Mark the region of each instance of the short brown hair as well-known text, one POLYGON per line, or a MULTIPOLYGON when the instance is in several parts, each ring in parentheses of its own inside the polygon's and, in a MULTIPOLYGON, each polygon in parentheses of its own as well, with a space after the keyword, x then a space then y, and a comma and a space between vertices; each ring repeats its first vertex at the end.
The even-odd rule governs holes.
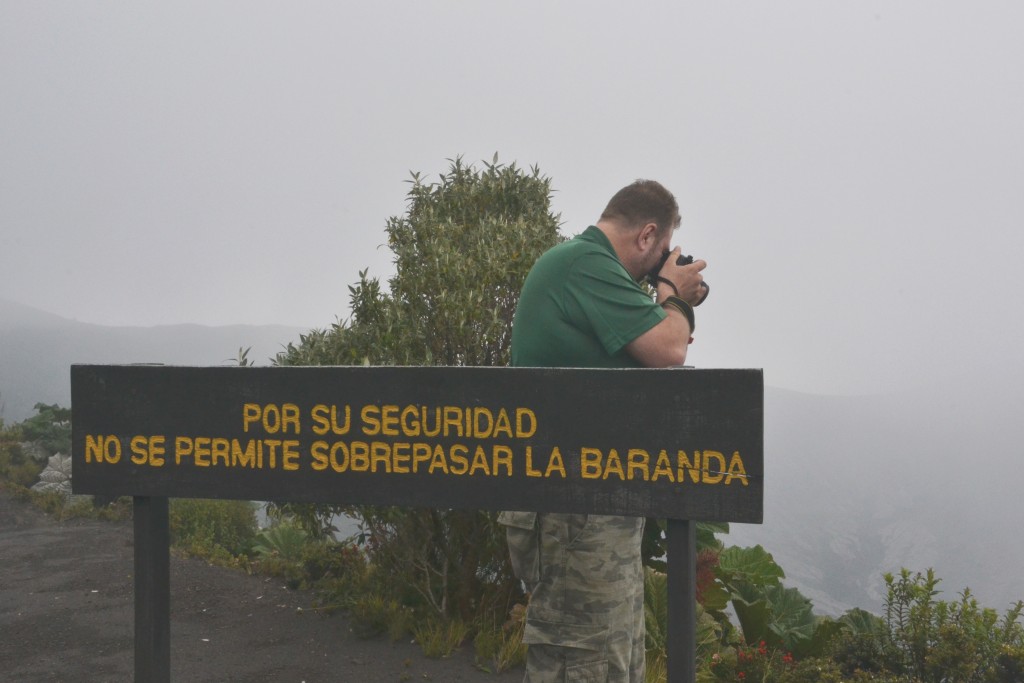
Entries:
POLYGON ((602 220, 608 219, 622 221, 633 228, 652 222, 656 223, 661 234, 678 227, 681 221, 678 205, 674 196, 666 188, 656 181, 639 179, 618 191, 609 202, 601 216, 602 220))

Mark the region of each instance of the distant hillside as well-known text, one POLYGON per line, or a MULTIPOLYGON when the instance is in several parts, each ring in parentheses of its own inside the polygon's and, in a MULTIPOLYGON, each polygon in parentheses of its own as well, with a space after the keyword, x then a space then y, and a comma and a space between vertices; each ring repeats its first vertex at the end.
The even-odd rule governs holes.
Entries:
POLYGON ((20 421, 32 415, 35 403, 58 403, 65 406, 70 404, 69 367, 78 363, 114 364, 151 362, 164 364, 205 366, 230 364, 241 348, 252 347, 247 357, 258 365, 266 365, 275 354, 308 330, 282 326, 220 326, 179 325, 150 327, 110 327, 77 322, 5 300, 0 299, 0 416, 7 423, 20 421))
POLYGON ((766 397, 766 483, 764 525, 733 525, 728 544, 765 546, 787 572, 786 584, 799 587, 822 613, 838 614, 854 606, 880 612, 884 595, 883 572, 936 569, 944 599, 950 600, 968 586, 984 605, 1002 610, 1024 596, 1024 546, 1019 541, 1024 509, 1020 492, 1024 469, 1021 453, 1024 438, 1020 409, 1024 404, 1024 383, 1015 372, 996 377, 942 378, 932 387, 892 396, 828 397, 768 389, 766 397))

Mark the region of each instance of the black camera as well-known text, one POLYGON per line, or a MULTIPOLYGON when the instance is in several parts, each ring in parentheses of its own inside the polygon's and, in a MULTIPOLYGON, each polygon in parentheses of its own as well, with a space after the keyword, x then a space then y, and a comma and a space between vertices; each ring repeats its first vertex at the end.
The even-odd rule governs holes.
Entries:
MULTIPOLYGON (((655 267, 647 274, 646 278, 652 287, 656 287, 658 282, 659 274, 661 270, 664 266, 671 253, 670 251, 666 250, 655 267)), ((691 255, 680 254, 676 261, 676 265, 687 265, 693 263, 694 259, 691 255)), ((701 284, 705 291, 697 305, 704 302, 709 294, 710 288, 707 282, 703 281, 701 284)))

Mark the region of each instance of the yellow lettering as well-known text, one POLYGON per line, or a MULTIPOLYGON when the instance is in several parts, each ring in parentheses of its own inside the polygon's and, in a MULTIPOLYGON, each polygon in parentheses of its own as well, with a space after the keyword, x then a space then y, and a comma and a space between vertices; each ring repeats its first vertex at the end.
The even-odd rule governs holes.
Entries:
POLYGON ((621 460, 616 449, 612 448, 609 452, 605 469, 602 475, 602 479, 605 480, 609 479, 610 475, 613 474, 617 475, 620 481, 625 481, 626 477, 623 469, 621 460))
POLYGON ((473 410, 473 436, 480 439, 490 438, 494 427, 494 417, 490 410, 484 407, 475 407, 473 410))
POLYGON ((265 432, 270 433, 275 433, 281 429, 281 422, 282 420, 281 411, 276 404, 268 404, 262 408, 262 426, 265 432))
POLYGON ((146 437, 141 435, 132 437, 130 444, 130 448, 133 454, 130 459, 133 464, 140 465, 147 464, 158 467, 164 465, 164 460, 161 456, 166 452, 164 447, 165 437, 161 436, 146 437))
POLYGON ((248 433, 251 424, 260 420, 262 413, 259 404, 248 403, 243 406, 243 432, 248 433))
POLYGON ((410 448, 410 443, 394 443, 392 456, 393 460, 392 465, 392 471, 397 474, 402 474, 409 473, 409 464, 410 456, 408 452, 410 448))
POLYGON ((554 472, 558 472, 562 478, 566 478, 566 472, 561 454, 559 449, 556 445, 552 451, 549 460, 547 468, 544 474, 544 477, 549 477, 554 472))
POLYGON ((474 454, 473 460, 469 470, 469 475, 474 475, 478 469, 481 469, 485 475, 490 475, 490 469, 486 454, 482 445, 478 445, 474 454))
POLYGON ((669 480, 674 482, 675 480, 671 466, 671 461, 666 450, 662 449, 659 453, 651 481, 656 481, 661 476, 667 477, 669 480))
POLYGON ((375 473, 378 471, 378 463, 382 463, 384 472, 391 473, 390 449, 386 442, 380 442, 376 441, 371 444, 371 471, 375 473))
POLYGON ((534 469, 532 463, 532 446, 526 446, 526 463, 525 468, 526 476, 531 477, 541 477, 542 473, 538 470, 534 469))
POLYGON ((289 403, 284 404, 280 407, 275 404, 268 404, 263 406, 253 403, 248 403, 243 405, 243 431, 248 433, 251 424, 259 421, 265 432, 269 433, 288 432, 290 428, 295 433, 300 433, 299 409, 297 405, 289 403))
POLYGON ((452 406, 444 406, 444 432, 446 436, 455 433, 459 436, 463 436, 461 416, 461 411, 458 407, 452 406), (454 431, 450 431, 451 427, 454 431))
POLYGON ((687 472, 692 482, 697 483, 700 479, 700 455, 699 451, 694 451, 694 460, 692 464, 685 451, 681 450, 677 452, 677 479, 678 483, 685 483, 687 472))
POLYGON ((439 445, 436 445, 433 452, 433 457, 428 472, 432 475, 435 469, 441 469, 445 474, 449 474, 449 470, 443 447, 439 445))
POLYGON ((315 423, 313 428, 314 434, 323 435, 329 432, 338 435, 344 435, 349 432, 351 424, 351 408, 348 404, 344 406, 344 424, 338 422, 338 405, 327 406, 323 404, 318 404, 311 410, 311 415, 315 423))
POLYGON ((223 460, 223 466, 230 466, 230 442, 224 438, 213 438, 211 445, 211 461, 213 465, 217 465, 218 460, 223 460))
POLYGON ((439 435, 441 428, 441 413, 440 408, 434 408, 434 414, 435 424, 432 432, 427 425, 427 416, 428 408, 425 406, 422 407, 422 416, 423 432, 424 436, 433 437, 439 435))
POLYGON ((299 441, 295 440, 285 440, 282 445, 282 454, 281 459, 282 465, 282 469, 286 471, 295 471, 299 469, 298 458, 299 460, 299 450, 298 452, 299 441))
POLYGON ((493 448, 493 473, 496 477, 499 474, 499 470, 503 465, 506 469, 506 475, 510 477, 513 476, 513 454, 511 448, 501 445, 495 445, 493 448))
POLYGON ((384 435, 389 436, 398 436, 399 412, 398 406, 394 405, 385 405, 382 411, 382 426, 381 430, 384 435))
POLYGON ((417 473, 421 464, 430 460, 431 456, 431 449, 429 444, 418 442, 413 445, 413 472, 417 473))
POLYGON ((537 426, 537 420, 533 411, 527 408, 516 408, 516 438, 529 438, 535 433, 537 426))
POLYGON ((120 440, 116 436, 108 435, 105 439, 103 447, 104 458, 107 463, 111 464, 115 464, 120 461, 122 454, 122 448, 120 440))
POLYGON ((721 483, 725 475, 726 465, 724 457, 722 453, 715 451, 706 450, 703 452, 704 460, 704 475, 701 482, 708 484, 716 484, 721 483), (715 461, 714 470, 712 467, 711 460, 715 461))
POLYGON ((497 438, 500 436, 504 436, 511 439, 513 436, 510 419, 506 410, 501 408, 496 419, 493 434, 493 438, 497 438))
POLYGON ((88 463, 93 461, 100 462, 103 460, 103 437, 99 436, 87 435, 85 446, 85 461, 88 463))
POLYGON ((243 449, 240 442, 236 439, 232 440, 231 460, 233 466, 238 466, 255 468, 257 461, 257 451, 260 450, 260 463, 262 460, 262 448, 257 441, 250 439, 247 443, 245 448, 243 449))
POLYGON ((379 434, 381 427, 380 422, 377 416, 380 412, 379 407, 371 405, 365 405, 361 412, 361 418, 364 425, 362 430, 365 435, 373 436, 379 434))
POLYGON ((465 455, 468 451, 466 446, 460 444, 456 444, 451 447, 449 457, 453 464, 449 473, 456 475, 461 475, 467 472, 469 465, 468 457, 465 455))
MULTIPOLYGON (((327 444, 325 441, 316 441, 311 444, 310 452, 312 460, 311 467, 314 471, 322 471, 326 469, 330 466, 329 458, 326 452, 327 444)), ((314 406, 314 411, 317 409, 314 406)), ((316 431, 315 426, 313 431, 316 431)))
POLYGON ((729 463, 728 472, 725 483, 727 485, 731 483, 732 479, 738 478, 743 486, 749 486, 749 481, 743 461, 738 451, 732 455, 729 463))
MULTIPOLYGON (((349 452, 344 442, 335 442, 328 447, 327 441, 315 441, 311 447, 311 454, 313 461, 311 467, 316 471, 323 471, 329 467, 336 472, 343 472, 348 469, 349 461, 349 452), (342 452, 342 459, 339 463, 338 452, 342 452)), ((285 469, 298 469, 298 463, 291 460, 285 465, 285 469)), ((288 456, 293 455, 297 458, 299 452, 288 450, 288 456)), ((296 440, 288 444, 299 445, 296 440)))
POLYGON ((151 465, 156 466, 163 466, 165 463, 164 455, 166 454, 166 440, 164 436, 158 435, 150 438, 149 447, 149 460, 151 465))
POLYGON ((268 448, 267 454, 269 461, 269 469, 277 469, 277 447, 282 445, 281 440, 273 440, 268 439, 262 441, 268 448))
POLYGON ((282 406, 281 428, 284 433, 289 433, 289 426, 294 434, 301 434, 300 417, 300 411, 297 405, 291 403, 287 403, 282 406))
POLYGON ((190 457, 192 454, 192 438, 179 436, 175 440, 175 464, 180 465, 182 456, 190 457))
POLYGON ((347 446, 344 442, 336 442, 332 447, 330 453, 330 460, 332 468, 337 472, 344 472, 349 468, 350 462, 350 452, 347 446), (344 458, 339 462, 337 457, 340 450, 344 458))
POLYGON ((367 442, 351 442, 350 451, 350 466, 352 471, 365 472, 369 469, 369 447, 367 442))
POLYGON ((402 429, 404 436, 419 436, 421 429, 420 424, 416 419, 418 412, 415 406, 409 405, 402 410, 401 417, 402 429), (410 415, 412 419, 410 420, 410 415))
POLYGON ((635 471, 639 472, 640 476, 644 481, 648 481, 649 477, 649 455, 644 449, 629 449, 627 456, 628 462, 628 479, 633 481, 635 471))
POLYGON ((602 454, 599 449, 585 447, 581 449, 581 476, 585 479, 598 479, 601 475, 601 464, 602 454))
POLYGON ((130 458, 130 460, 133 464, 140 465, 145 464, 148 458, 146 446, 148 442, 145 436, 134 436, 130 442, 130 448, 133 454, 130 458))
POLYGON ((202 467, 208 467, 212 463, 207 459, 210 455, 210 445, 211 439, 208 437, 198 437, 194 440, 193 461, 194 465, 202 467))
POLYGON ((317 404, 310 410, 310 415, 313 422, 312 431, 317 435, 325 435, 330 429, 328 418, 327 416, 328 408, 325 404, 317 404))

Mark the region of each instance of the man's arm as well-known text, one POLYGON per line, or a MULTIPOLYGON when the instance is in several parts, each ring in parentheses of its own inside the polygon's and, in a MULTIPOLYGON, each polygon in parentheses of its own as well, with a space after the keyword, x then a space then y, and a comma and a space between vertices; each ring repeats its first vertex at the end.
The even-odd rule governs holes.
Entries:
MULTIPOLYGON (((626 351, 646 367, 667 367, 683 365, 693 331, 687 318, 676 308, 669 306, 664 308, 668 315, 665 319, 626 345, 626 351)), ((703 295, 701 288, 702 277, 700 273, 706 266, 706 262, 700 260, 685 266, 679 266, 675 263, 680 251, 678 246, 671 254, 660 274, 673 283, 675 288, 663 281, 657 284, 657 301, 660 305, 671 295, 678 295, 692 305, 699 303, 703 295)))
MULTIPOLYGON (((670 306, 665 308, 667 317, 626 345, 625 350, 645 367, 670 367, 684 364, 692 331, 686 317, 677 309, 670 306)), ((671 292, 667 285, 659 285, 658 300, 663 301, 671 292), (663 293, 662 288, 670 291, 663 293)))
POLYGON ((673 308, 666 308, 667 317, 658 324, 625 346, 626 351, 646 367, 668 367, 684 365, 690 337, 689 324, 683 314, 673 308))

